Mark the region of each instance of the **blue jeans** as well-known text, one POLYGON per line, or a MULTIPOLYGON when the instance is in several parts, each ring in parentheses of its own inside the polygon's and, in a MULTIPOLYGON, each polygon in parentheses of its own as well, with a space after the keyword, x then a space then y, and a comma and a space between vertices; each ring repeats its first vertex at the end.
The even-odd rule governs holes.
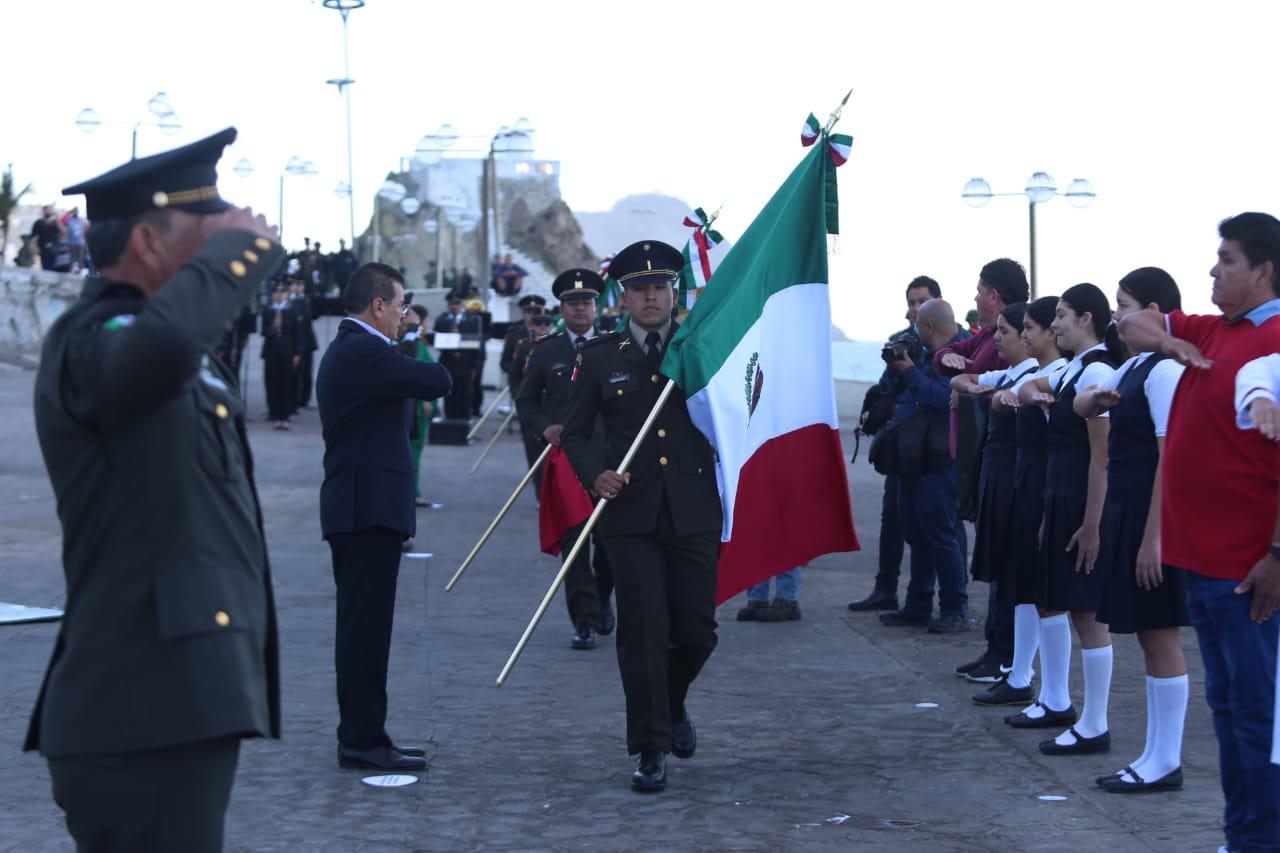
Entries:
POLYGON ((935 577, 937 582, 941 616, 962 616, 967 615, 967 603, 965 562, 957 537, 957 506, 955 468, 953 464, 915 476, 899 476, 899 517, 905 540, 911 546, 910 579, 903 611, 913 614, 931 614, 935 577))
POLYGON ((1237 581, 1212 578, 1187 571, 1189 613, 1198 636, 1205 672, 1205 691, 1219 745, 1221 783, 1225 797, 1224 830, 1230 850, 1257 851, 1280 851, 1280 766, 1270 763, 1274 711, 1277 646, 1280 617, 1274 615, 1260 626, 1248 617, 1253 594, 1237 595, 1233 591, 1237 581))
POLYGON ((798 591, 802 578, 802 570, 800 566, 779 574, 773 579, 769 579, 748 588, 748 601, 766 602, 770 600, 769 592, 771 580, 776 581, 776 598, 792 602, 798 601, 798 591))

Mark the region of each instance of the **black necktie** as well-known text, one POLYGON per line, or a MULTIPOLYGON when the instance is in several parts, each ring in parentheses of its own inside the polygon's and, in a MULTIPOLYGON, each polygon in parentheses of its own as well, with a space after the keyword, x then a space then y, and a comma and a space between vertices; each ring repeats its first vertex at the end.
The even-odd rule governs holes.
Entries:
POLYGON ((586 340, 584 336, 580 335, 576 337, 576 347, 578 350, 582 350, 585 344, 586 340))
POLYGON ((647 359, 650 367, 656 371, 660 366, 662 358, 660 350, 660 346, 661 338, 657 332, 649 332, 646 337, 645 342, 647 359))

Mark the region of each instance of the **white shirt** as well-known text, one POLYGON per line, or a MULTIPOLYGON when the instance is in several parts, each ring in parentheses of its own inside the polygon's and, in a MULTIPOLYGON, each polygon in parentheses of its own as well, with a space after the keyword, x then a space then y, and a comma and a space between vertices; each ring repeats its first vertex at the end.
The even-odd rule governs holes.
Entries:
POLYGON ((578 337, 584 338, 584 341, 589 341, 598 335, 593 325, 587 331, 579 335, 573 332, 566 326, 565 328, 565 332, 571 342, 576 346, 578 337))
POLYGON ((1237 372, 1235 401, 1238 427, 1242 429, 1249 429, 1257 427, 1249 413, 1249 407, 1256 399, 1265 399, 1275 403, 1280 396, 1280 354, 1274 354, 1251 360, 1237 372))
POLYGON ((373 327, 356 317, 348 315, 344 319, 355 323, 388 344, 391 343, 390 339, 373 327))
POLYGON ((977 378, 977 384, 989 387, 997 387, 1007 379, 1021 380, 1028 374, 1038 368, 1038 361, 1034 358, 1028 358, 1015 366, 982 373, 977 378))
MULTIPOLYGON (((1143 384, 1150 416, 1153 422, 1155 435, 1160 438, 1166 435, 1169 412, 1173 397, 1185 367, 1172 359, 1166 358, 1158 363, 1150 372, 1143 384)), ((1149 358, 1153 353, 1142 353, 1129 359, 1097 386, 1101 389, 1117 390, 1120 383, 1129 370, 1135 368, 1149 358)))
POLYGON ((1049 380, 1051 384, 1059 373, 1068 365, 1068 360, 1060 356, 1059 358, 1028 374, 1023 375, 1010 389, 1016 396, 1023 385, 1032 380, 1044 378, 1049 380))
MULTIPOLYGON (((1067 364, 1066 368, 1051 379, 1054 389, 1068 385, 1075 376, 1080 375, 1079 381, 1075 384, 1077 394, 1105 382, 1116 370, 1104 362, 1096 362, 1082 367, 1083 358, 1089 353, 1107 348, 1105 342, 1101 342, 1078 354, 1067 364)), ((1103 412, 1096 417, 1109 417, 1109 412, 1103 412)))

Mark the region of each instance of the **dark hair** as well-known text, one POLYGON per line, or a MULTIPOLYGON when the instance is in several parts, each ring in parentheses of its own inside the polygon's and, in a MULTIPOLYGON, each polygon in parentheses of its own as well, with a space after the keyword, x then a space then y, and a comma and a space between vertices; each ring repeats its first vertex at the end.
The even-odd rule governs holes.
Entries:
POLYGON ((1247 259, 1251 270, 1269 260, 1273 266, 1271 286, 1274 294, 1280 298, 1280 221, 1267 213, 1247 212, 1224 220, 1219 225, 1219 234, 1222 239, 1237 242, 1247 259))
POLYGON ((366 263, 357 269, 351 276, 343 293, 343 308, 349 314, 362 314, 369 308, 375 298, 390 302, 395 297, 395 284, 404 285, 403 276, 393 267, 379 263, 366 263))
POLYGON ((411 311, 416 314, 421 322, 425 322, 428 316, 428 311, 426 307, 420 304, 413 304, 411 307, 411 311))
POLYGON ((940 286, 937 281, 930 277, 922 275, 913 279, 907 286, 906 291, 923 287, 927 288, 931 298, 938 299, 942 295, 940 286))
POLYGON ((1029 288, 1025 271, 1021 264, 1009 258, 1001 258, 985 264, 980 271, 980 279, 983 285, 999 294, 1007 305, 1026 301, 1029 294, 1029 288))
POLYGON ((1143 267, 1130 272, 1119 281, 1119 287, 1135 299, 1143 309, 1154 302, 1162 313, 1168 313, 1181 308, 1180 291, 1171 275, 1162 269, 1154 267, 1143 267))
POLYGON ((1060 296, 1060 301, 1067 303, 1079 316, 1087 312, 1091 314, 1093 332, 1098 339, 1106 345, 1107 354, 1118 364, 1127 358, 1127 352, 1119 337, 1118 332, 1112 320, 1112 311, 1105 295, 1098 287, 1090 283, 1080 283, 1069 288, 1060 296))
POLYGON ((1003 317, 1009 325, 1019 332, 1023 331, 1024 317, 1027 310, 1027 302, 1019 302, 1007 306, 1001 311, 999 316, 1003 317))
POLYGON ((109 267, 118 262, 128 245, 134 226, 146 222, 164 233, 168 231, 171 219, 169 210, 154 210, 132 216, 108 219, 92 222, 85 236, 88 254, 98 269, 109 267))
POLYGON ((1059 297, 1055 296, 1044 296, 1026 304, 1024 319, 1029 316, 1038 326, 1048 329, 1055 317, 1056 309, 1059 297))

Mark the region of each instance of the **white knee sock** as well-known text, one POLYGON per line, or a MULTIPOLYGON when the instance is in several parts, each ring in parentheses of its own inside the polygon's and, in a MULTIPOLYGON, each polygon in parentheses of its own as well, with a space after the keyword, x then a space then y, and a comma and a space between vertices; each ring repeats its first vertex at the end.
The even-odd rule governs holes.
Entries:
MULTIPOLYGON (((1069 690, 1069 671, 1072 640, 1068 615, 1064 613, 1040 619, 1040 658, 1043 671, 1039 702, 1053 711, 1063 711, 1071 705, 1069 690)), ((1044 711, 1034 706, 1026 710, 1027 717, 1036 718, 1042 716, 1044 711)))
POLYGON ((1150 752, 1145 761, 1132 765, 1135 771, 1147 782, 1156 781, 1181 766, 1181 754, 1185 717, 1189 693, 1189 679, 1187 675, 1170 678, 1148 678, 1152 688, 1151 702, 1155 710, 1155 737, 1150 752))
POLYGON ((1113 664, 1113 647, 1109 645, 1093 649, 1082 649, 1082 664, 1085 686, 1085 694, 1082 713, 1075 727, 1077 732, 1083 737, 1096 737, 1108 731, 1107 711, 1113 664))
POLYGON ((1024 688, 1030 685, 1033 674, 1033 663, 1039 643, 1039 617, 1034 604, 1020 604, 1015 607, 1014 617, 1015 647, 1012 668, 1008 678, 1009 687, 1024 688))

